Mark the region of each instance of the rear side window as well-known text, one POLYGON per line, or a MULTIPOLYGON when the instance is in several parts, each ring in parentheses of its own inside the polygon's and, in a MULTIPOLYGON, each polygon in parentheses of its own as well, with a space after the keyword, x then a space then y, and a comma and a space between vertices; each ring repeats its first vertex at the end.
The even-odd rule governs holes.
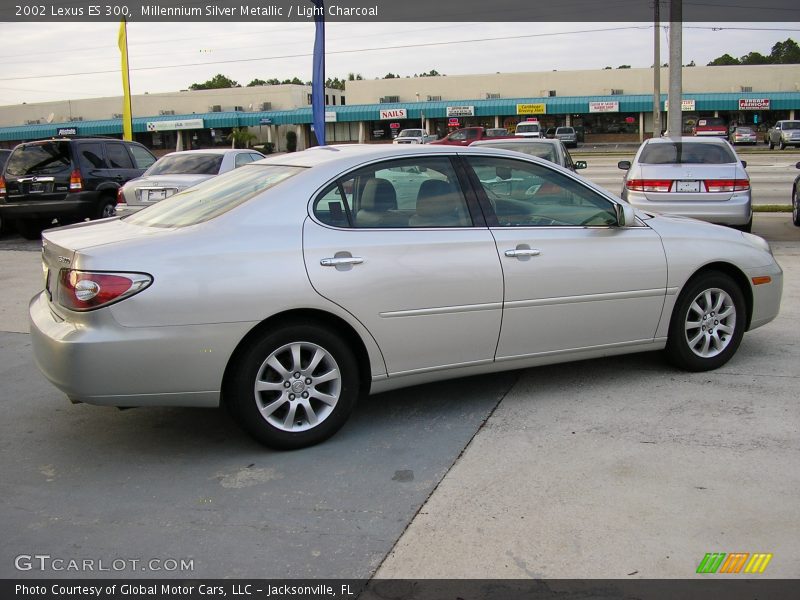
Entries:
POLYGON ((72 165, 69 141, 55 141, 38 144, 28 144, 17 147, 12 153, 6 166, 6 174, 17 177, 40 175, 52 175, 71 170, 72 165))
POLYGON ((151 153, 141 146, 135 145, 129 145, 128 147, 134 160, 136 168, 141 169, 146 169, 156 162, 156 158, 151 153))
POLYGON ((223 155, 219 154, 192 154, 177 154, 167 155, 158 160, 147 172, 146 175, 183 174, 214 175, 218 174, 222 163, 223 155))
POLYGON ((305 167, 300 167, 277 165, 262 165, 250 164, 228 172, 177 194, 123 219, 129 223, 143 226, 171 228, 188 226, 208 221, 221 215, 246 202, 259 194, 305 170, 305 167))
POLYGON ((728 164, 736 162, 736 158, 728 147, 720 144, 708 144, 693 142, 671 142, 667 143, 648 144, 644 148, 637 162, 645 164, 728 164))
POLYGON ((106 148, 107 156, 110 168, 121 168, 123 169, 134 168, 130 157, 124 145, 120 143, 107 143, 106 148))
POLYGON ((104 169, 109 168, 103 155, 103 144, 98 142, 96 143, 86 143, 78 145, 78 154, 81 165, 85 170, 100 169, 104 169))

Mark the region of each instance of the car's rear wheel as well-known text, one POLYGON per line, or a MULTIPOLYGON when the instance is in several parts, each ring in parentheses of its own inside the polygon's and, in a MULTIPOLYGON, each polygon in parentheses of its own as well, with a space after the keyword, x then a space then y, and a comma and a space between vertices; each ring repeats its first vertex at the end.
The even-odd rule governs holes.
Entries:
POLYGON ((95 218, 102 219, 112 217, 116 215, 116 203, 114 199, 108 197, 104 197, 101 202, 97 209, 96 213, 95 218))
POLYGON ((746 324, 746 307, 742 291, 731 277, 721 272, 708 272, 700 275, 689 281, 680 295, 672 315, 666 349, 667 354, 672 363, 681 368, 691 371, 703 371, 717 368, 725 364, 735 353, 741 342, 746 324))
POLYGON ((289 324, 254 341, 237 355, 223 391, 224 401, 242 427, 257 440, 270 447, 278 449, 294 449, 310 446, 326 440, 342 427, 355 406, 359 393, 359 373, 358 364, 352 352, 339 336, 325 328, 304 324, 289 324))

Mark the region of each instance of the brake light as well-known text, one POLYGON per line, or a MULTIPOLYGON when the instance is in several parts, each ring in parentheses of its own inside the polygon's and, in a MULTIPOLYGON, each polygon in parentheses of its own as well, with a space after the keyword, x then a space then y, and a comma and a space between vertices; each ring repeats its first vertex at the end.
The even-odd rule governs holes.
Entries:
POLYGON ((662 180, 640 179, 627 180, 626 185, 627 189, 632 191, 655 192, 669 192, 672 185, 672 180, 662 180))
POLYGON ((117 192, 116 199, 116 204, 119 205, 125 203, 124 193, 123 192, 123 188, 119 187, 117 192))
POLYGON ((59 276, 59 285, 58 302, 66 308, 76 311, 86 311, 96 309, 119 301, 129 297, 143 290, 151 284, 153 279, 150 275, 139 273, 103 273, 82 271, 67 269, 61 269, 59 276))
POLYGON ((70 179, 69 188, 70 191, 80 191, 83 189, 83 185, 79 169, 74 169, 70 175, 70 179))
POLYGON ((4 179, 1 175, 0 178, 0 197, 2 197, 6 195, 6 184, 4 179))
POLYGON ((722 180, 705 180, 705 184, 707 192, 723 192, 744 191, 750 189, 750 181, 747 179, 724 179, 722 180))

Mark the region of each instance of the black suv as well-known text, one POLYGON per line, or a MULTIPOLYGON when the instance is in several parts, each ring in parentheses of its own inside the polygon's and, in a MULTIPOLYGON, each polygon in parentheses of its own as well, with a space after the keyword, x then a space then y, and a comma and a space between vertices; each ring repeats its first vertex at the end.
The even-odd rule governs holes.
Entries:
POLYGON ((57 218, 62 225, 88 218, 94 219, 114 216, 117 191, 128 180, 141 176, 145 169, 155 162, 156 158, 141 144, 109 138, 67 138, 27 142, 16 146, 9 157, 0 181, 0 219, 14 222, 19 233, 29 239, 34 239, 57 218))

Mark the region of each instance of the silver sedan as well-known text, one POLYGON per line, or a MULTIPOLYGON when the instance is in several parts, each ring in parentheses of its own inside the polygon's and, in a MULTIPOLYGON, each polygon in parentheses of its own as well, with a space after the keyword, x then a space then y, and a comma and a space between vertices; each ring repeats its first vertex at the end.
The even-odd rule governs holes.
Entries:
POLYGON ((265 157, 255 150, 245 149, 207 149, 172 152, 162 157, 152 165, 139 177, 128 182, 118 190, 117 211, 121 214, 129 214, 211 178, 265 157))
POLYGON ((517 153, 478 147, 354 145, 317 148, 259 161, 213 179, 124 218, 49 230, 43 234, 44 289, 30 301, 32 347, 41 372, 73 401, 116 406, 227 406, 250 435, 273 448, 297 448, 324 441, 342 426, 361 395, 443 379, 641 351, 664 350, 673 363, 692 372, 717 368, 733 357, 745 333, 776 318, 784 277, 763 238, 697 221, 643 213, 577 175, 549 162, 517 153))
POLYGON ((646 140, 640 147, 633 161, 619 161, 618 168, 626 170, 621 197, 638 209, 685 216, 725 225, 733 226, 749 232, 752 226, 752 207, 750 179, 745 169, 746 165, 738 156, 726 140, 712 137, 665 137, 646 140))

